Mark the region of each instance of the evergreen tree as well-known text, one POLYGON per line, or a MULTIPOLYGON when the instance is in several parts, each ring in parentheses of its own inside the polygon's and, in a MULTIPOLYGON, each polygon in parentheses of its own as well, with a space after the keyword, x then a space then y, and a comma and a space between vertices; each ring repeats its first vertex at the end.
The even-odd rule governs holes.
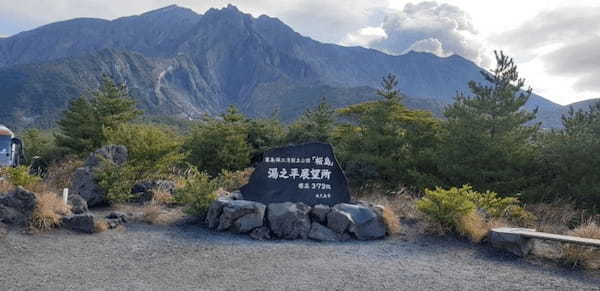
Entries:
POLYGON ((534 119, 537 111, 529 112, 522 109, 531 95, 531 88, 523 92, 525 80, 519 77, 517 68, 512 59, 499 52, 495 52, 497 66, 490 72, 481 71, 487 83, 483 84, 472 81, 468 84, 473 96, 466 96, 462 93, 457 94, 455 103, 449 106, 444 113, 446 117, 444 141, 439 159, 440 163, 439 167, 448 184, 455 186, 470 184, 479 190, 490 190, 505 194, 514 194, 528 187, 536 177, 530 177, 535 153, 532 143, 539 129, 539 124, 529 126, 526 124, 534 119))
POLYGON ((294 123, 290 126, 287 135, 285 139, 287 143, 299 144, 309 142, 322 142, 327 143, 331 142, 331 135, 335 126, 335 110, 328 104, 324 98, 315 108, 307 109, 301 117, 294 123))
POLYGON ((402 96, 396 88, 397 82, 396 77, 390 74, 382 79, 382 89, 376 92, 383 100, 362 103, 338 110, 346 122, 338 127, 335 131, 335 143, 339 158, 353 186, 365 189, 382 186, 388 191, 392 191, 402 186, 411 186, 418 189, 435 186, 437 182, 435 164, 433 160, 439 127, 439 123, 429 112, 410 110, 400 103, 402 96))
POLYGON ((234 106, 230 106, 226 112, 220 116, 221 120, 208 117, 193 127, 183 146, 185 150, 189 153, 187 159, 189 163, 215 177, 223 170, 227 170, 232 171, 241 170, 249 166, 252 152, 252 148, 248 142, 248 135, 247 118, 240 113, 234 106))
POLYGON ((136 118, 141 112, 135 108, 135 101, 131 99, 125 85, 116 85, 113 80, 105 76, 102 78, 102 84, 99 90, 93 93, 89 100, 83 97, 76 98, 70 101, 69 105, 62 118, 58 123, 60 133, 56 134, 56 141, 58 146, 65 149, 67 152, 78 155, 83 155, 100 147, 105 143, 106 139, 103 133, 104 129, 114 129, 119 125, 130 121, 136 118))
POLYGON ((600 101, 585 110, 576 111, 571 108, 568 114, 563 117, 563 129, 544 134, 540 142, 541 152, 538 162, 539 175, 543 178, 534 189, 525 193, 527 198, 533 201, 554 201, 558 199, 575 202, 577 206, 598 212, 600 208, 600 153, 600 114, 600 101))

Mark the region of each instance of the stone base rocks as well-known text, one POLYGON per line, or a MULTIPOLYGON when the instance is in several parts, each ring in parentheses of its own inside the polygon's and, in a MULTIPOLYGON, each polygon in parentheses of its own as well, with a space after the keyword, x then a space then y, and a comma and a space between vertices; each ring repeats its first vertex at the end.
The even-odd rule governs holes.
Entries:
POLYGON ((351 239, 366 240, 383 239, 386 235, 386 228, 377 206, 362 204, 341 203, 331 207, 323 205, 318 205, 311 207, 305 204, 292 202, 264 204, 245 200, 234 200, 228 197, 220 197, 210 205, 206 219, 209 228, 219 231, 228 231, 236 233, 247 233, 252 238, 258 240, 281 239, 304 239, 308 238, 319 241, 346 241, 351 239))

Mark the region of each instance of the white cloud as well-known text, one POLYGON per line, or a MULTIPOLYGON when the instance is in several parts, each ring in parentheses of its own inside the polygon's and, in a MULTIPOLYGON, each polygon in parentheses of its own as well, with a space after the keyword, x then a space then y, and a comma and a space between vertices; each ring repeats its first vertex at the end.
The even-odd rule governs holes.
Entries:
POLYGON ((365 33, 364 28, 355 32, 348 34, 346 38, 354 40, 358 43, 368 41, 368 46, 374 48, 394 54, 402 54, 412 50, 433 53, 444 58, 455 53, 484 66, 489 63, 485 47, 481 41, 477 31, 468 13, 457 6, 428 1, 415 4, 409 3, 404 6, 402 10, 390 9, 385 10, 385 16, 381 24, 381 29, 386 33, 380 33, 375 36, 365 33))
POLYGON ((344 39, 340 44, 347 46, 357 46, 355 45, 367 47, 371 42, 376 41, 387 38, 387 34, 382 27, 364 27, 355 32, 352 32, 346 35, 344 39))

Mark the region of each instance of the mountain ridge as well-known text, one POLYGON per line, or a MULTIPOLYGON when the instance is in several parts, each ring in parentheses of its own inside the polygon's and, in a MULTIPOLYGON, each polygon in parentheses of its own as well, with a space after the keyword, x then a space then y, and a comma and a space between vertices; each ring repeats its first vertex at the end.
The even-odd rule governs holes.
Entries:
MULTIPOLYGON (((221 9, 211 8, 202 15, 189 9, 173 5, 138 15, 108 20, 82 18, 50 24, 0 40, 0 121, 47 115, 49 124, 72 98, 95 88, 102 74, 108 74, 118 81, 127 83, 141 108, 153 114, 177 115, 183 118, 197 118, 202 115, 220 113, 231 103, 250 116, 264 116, 269 111, 287 112, 281 119, 291 120, 324 95, 337 107, 374 99, 374 91, 383 76, 390 72, 399 76, 399 89, 409 97, 407 103, 415 108, 430 110, 439 116, 443 106, 450 104, 457 91, 468 92, 467 82, 471 80, 483 82, 479 66, 458 55, 442 58, 426 53, 410 52, 404 55, 392 56, 376 50, 359 47, 347 47, 319 42, 298 33, 278 19, 264 15, 255 18, 240 11, 233 4, 221 9), (9 117, 16 107, 24 117, 9 117), (310 96, 300 93, 302 88, 317 96, 310 96), (36 98, 44 107, 39 109, 34 106, 36 98), (279 110, 282 108, 298 108, 294 110, 279 110), (34 84, 25 78, 36 80, 34 84), (34 73, 36 67, 43 69, 34 73)), ((557 127, 560 119, 555 117, 564 107, 534 94, 525 108, 529 110, 540 106, 540 116, 546 127, 557 127)))

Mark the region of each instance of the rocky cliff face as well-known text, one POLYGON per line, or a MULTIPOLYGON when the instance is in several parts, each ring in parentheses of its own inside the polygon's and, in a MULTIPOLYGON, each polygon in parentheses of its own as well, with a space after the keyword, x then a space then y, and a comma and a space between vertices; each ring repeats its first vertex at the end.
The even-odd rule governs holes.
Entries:
MULTIPOLYGON (((266 116, 278 110, 283 120, 292 120, 324 96, 337 107, 374 99, 373 93, 383 75, 391 72, 399 76, 399 89, 410 97, 405 100, 409 106, 429 110, 439 114, 444 106, 450 103, 457 90, 467 91, 468 80, 483 81, 475 64, 459 56, 441 58, 425 53, 410 53, 400 56, 392 56, 370 49, 324 44, 302 36, 277 19, 266 16, 255 18, 231 6, 221 9, 211 9, 201 16, 188 9, 171 6, 137 16, 121 18, 111 21, 96 19, 77 19, 51 24, 7 38, 0 39, 0 122, 13 124, 17 121, 51 125, 69 100, 97 87, 102 74, 108 74, 120 82, 126 82, 141 107, 151 114, 166 114, 189 118, 221 112, 232 103, 251 116, 266 116)), ((532 96, 528 109, 540 106, 540 114, 547 126, 555 126, 558 120, 554 113, 563 110, 560 106, 538 96, 532 96)))

